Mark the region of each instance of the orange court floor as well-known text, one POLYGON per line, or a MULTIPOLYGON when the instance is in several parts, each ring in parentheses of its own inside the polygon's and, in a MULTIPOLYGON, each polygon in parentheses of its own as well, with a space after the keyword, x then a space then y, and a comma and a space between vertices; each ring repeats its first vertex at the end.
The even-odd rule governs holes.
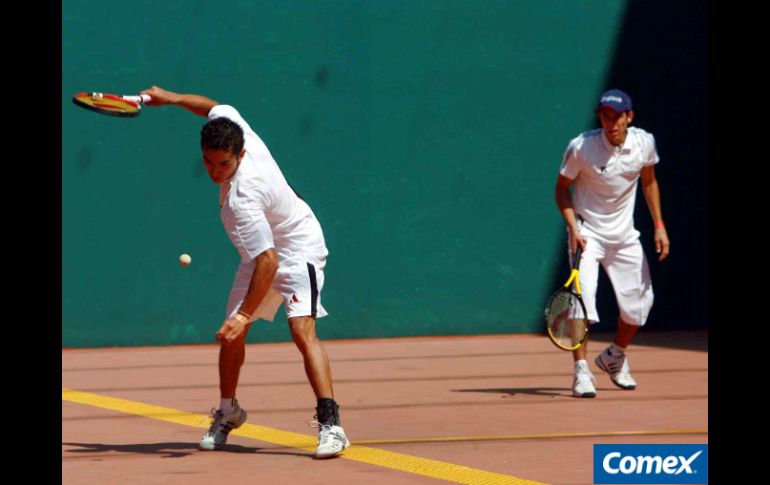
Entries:
POLYGON ((248 414, 248 422, 231 433, 227 446, 221 451, 199 451, 196 445, 208 425, 209 410, 218 405, 218 345, 62 350, 62 484, 70 484, 291 484, 410 484, 419 483, 516 484, 590 484, 593 480, 593 445, 597 443, 708 443, 708 335, 707 331, 639 333, 627 355, 638 389, 629 392, 616 388, 592 360, 611 340, 612 334, 594 335, 588 349, 590 367, 598 381, 595 399, 572 398, 572 357, 541 335, 496 335, 324 341, 332 366, 335 393, 343 425, 353 445, 340 458, 313 460, 317 429, 309 427, 316 402, 294 343, 248 344, 237 397, 248 414))

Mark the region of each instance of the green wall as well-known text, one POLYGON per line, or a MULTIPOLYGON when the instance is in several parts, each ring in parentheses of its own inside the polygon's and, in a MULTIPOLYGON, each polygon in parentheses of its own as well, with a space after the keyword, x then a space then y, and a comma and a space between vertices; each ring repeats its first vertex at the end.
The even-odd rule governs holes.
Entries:
MULTIPOLYGON (((203 94, 237 107, 268 145, 291 185, 307 200, 322 223, 330 252, 322 301, 331 314, 318 325, 322 338, 526 332, 540 331, 542 303, 564 273, 563 227, 551 193, 566 142, 592 125, 592 107, 609 74, 626 3, 615 1, 293 1, 271 2, 231 1, 106 2, 65 0, 62 7, 62 341, 65 347, 210 343, 221 321, 238 256, 221 228, 216 187, 207 178, 199 156, 198 132, 205 120, 176 107, 146 108, 138 119, 104 117, 75 107, 69 99, 77 90, 135 93, 154 84, 179 92, 203 94), (176 258, 186 251, 194 261, 182 269, 176 258)), ((252 328, 249 341, 289 341, 282 309, 273 324, 262 322, 252 328)))

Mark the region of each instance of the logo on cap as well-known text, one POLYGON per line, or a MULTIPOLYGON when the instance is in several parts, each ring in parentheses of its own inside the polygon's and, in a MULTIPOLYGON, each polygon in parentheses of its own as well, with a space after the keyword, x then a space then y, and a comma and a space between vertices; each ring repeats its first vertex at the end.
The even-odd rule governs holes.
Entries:
POLYGON ((611 89, 602 94, 599 101, 599 107, 604 106, 609 106, 618 111, 629 111, 633 110, 630 96, 626 93, 617 89, 611 89))
POLYGON ((619 103, 623 103, 623 99, 621 97, 617 96, 613 96, 609 95, 611 96, 605 96, 601 98, 601 103, 604 103, 613 101, 619 103))

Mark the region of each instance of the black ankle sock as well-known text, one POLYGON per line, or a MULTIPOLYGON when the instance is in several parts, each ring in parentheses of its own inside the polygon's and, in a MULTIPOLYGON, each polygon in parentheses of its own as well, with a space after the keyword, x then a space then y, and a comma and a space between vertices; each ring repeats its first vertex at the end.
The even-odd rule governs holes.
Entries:
POLYGON ((339 407, 334 399, 326 398, 318 398, 317 403, 316 411, 318 420, 321 424, 328 425, 335 425, 340 426, 339 407))

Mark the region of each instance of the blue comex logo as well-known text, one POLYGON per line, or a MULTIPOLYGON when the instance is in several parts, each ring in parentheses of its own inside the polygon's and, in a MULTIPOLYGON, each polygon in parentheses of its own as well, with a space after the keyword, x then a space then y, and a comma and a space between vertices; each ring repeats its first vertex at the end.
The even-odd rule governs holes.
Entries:
POLYGON ((594 484, 708 484, 708 444, 652 444, 616 445, 594 444, 594 484))

